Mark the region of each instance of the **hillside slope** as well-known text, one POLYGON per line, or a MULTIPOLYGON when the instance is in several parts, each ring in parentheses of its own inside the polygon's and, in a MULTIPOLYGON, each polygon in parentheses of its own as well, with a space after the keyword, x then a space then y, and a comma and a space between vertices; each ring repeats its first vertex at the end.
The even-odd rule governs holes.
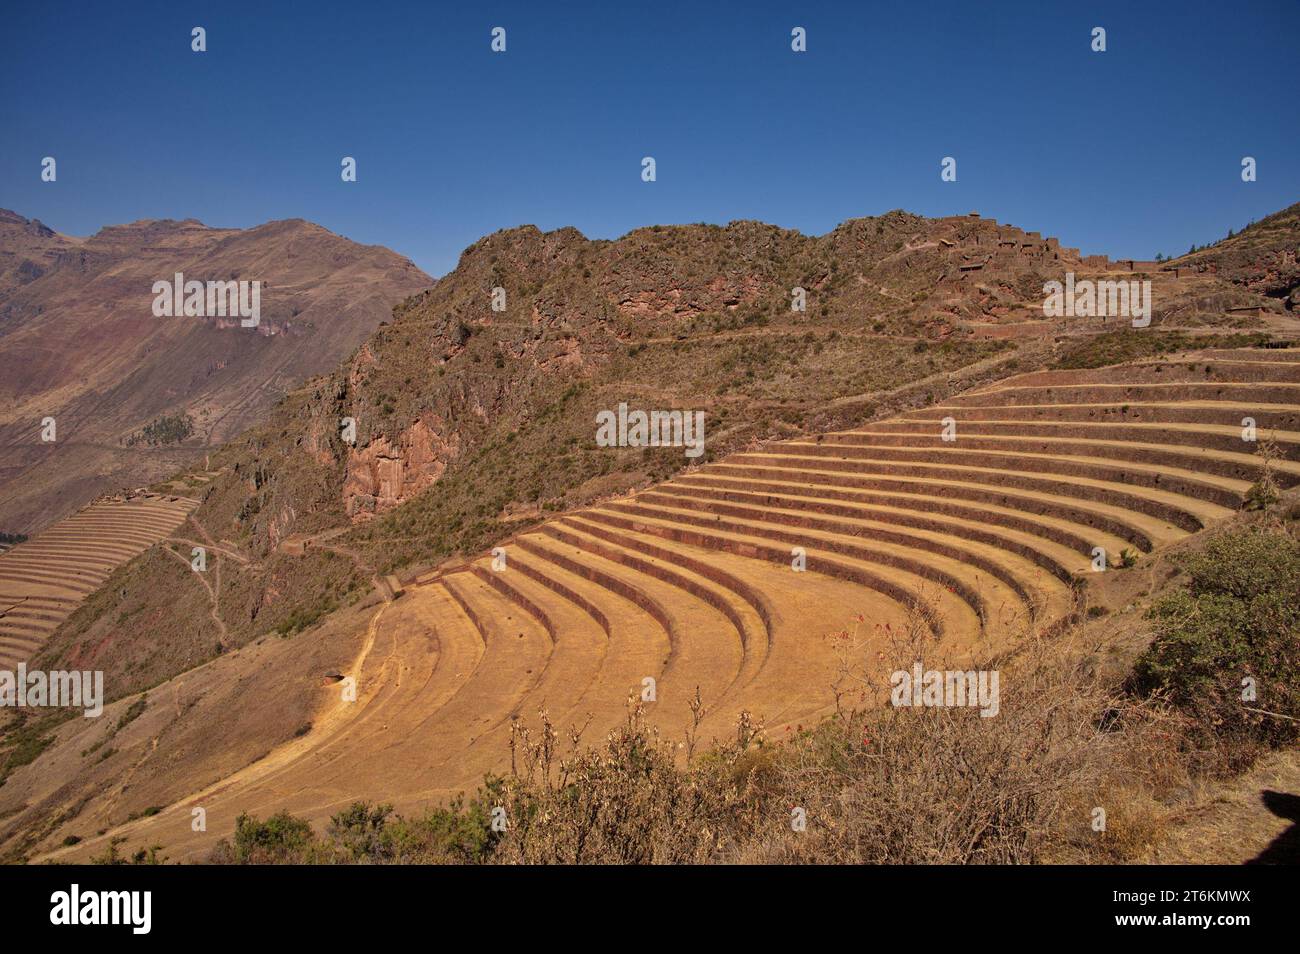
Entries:
POLYGON ((182 823, 181 807, 220 803, 226 831, 233 811, 290 806, 315 818, 359 794, 414 805, 447 796, 501 765, 511 721, 545 705, 559 718, 607 724, 647 676, 660 682, 664 728, 681 729, 698 686, 714 733, 746 707, 779 729, 825 713, 837 654, 822 638, 863 616, 863 639, 919 624, 953 650, 1009 647, 1028 632, 1051 632, 1071 621, 1093 552, 1146 554, 1231 514, 1264 465, 1239 436, 1243 415, 1278 435, 1283 485, 1296 482, 1297 381, 1294 353, 1240 347, 1300 331, 1286 305, 1216 276, 1079 256, 1051 240, 972 216, 933 220, 892 212, 813 238, 755 223, 643 229, 610 243, 525 228, 489 236, 467 250, 455 272, 406 302, 339 370, 289 395, 263 424, 212 457, 210 472, 180 480, 200 502, 189 522, 214 551, 218 585, 197 579, 176 557, 191 541, 171 540, 124 565, 50 636, 36 664, 103 668, 109 698, 146 712, 126 726, 24 726, 45 753, 11 775, 0 796, 10 850, 23 851, 170 804, 174 808, 124 829, 143 838, 182 823), (1042 282, 1063 275, 1151 279, 1156 288, 1152 326, 1128 331, 1123 318, 1045 319, 1042 282), (595 445, 595 415, 619 406, 705 411, 706 451, 595 445), (358 676, 358 707, 338 705, 339 674, 358 676), (396 569, 408 590, 400 599, 371 579, 396 569), (504 544, 508 569, 498 574, 485 553, 504 544), (790 310, 794 287, 808 291, 806 311, 790 310), (803 547, 807 571, 792 572, 793 548, 803 547), (493 288, 506 289, 505 311, 491 309, 493 288), (946 417, 957 422, 957 441, 942 440, 946 417))
POLYGON ((1300 231, 1300 202, 1266 217, 1219 242, 1188 254, 1172 261, 1171 266, 1212 274, 1284 303, 1288 311, 1300 307, 1300 267, 1297 235, 1300 231))
MULTIPOLYGON (((588 241, 572 229, 543 234, 530 226, 489 236, 467 249, 455 271, 400 306, 343 367, 287 397, 266 422, 211 458, 209 472, 156 488, 201 496, 192 520, 243 560, 229 566, 215 607, 231 647, 270 633, 297 633, 367 588, 376 571, 414 573, 478 551, 553 514, 662 480, 681 470, 766 441, 856 425, 1051 361, 1057 339, 1116 343, 1102 363, 1196 345, 1196 334, 1262 328, 1260 315, 1226 310, 1242 303, 1271 301, 1211 275, 1181 276, 1147 264, 1081 258, 1054 240, 974 216, 930 219, 895 211, 877 218, 851 220, 825 236, 811 237, 754 222, 640 229, 616 241, 588 241), (1150 277, 1155 287, 1151 328, 1089 337, 1129 323, 1117 318, 1047 319, 1043 313, 1043 282, 1068 271, 1091 277, 1150 277), (707 432, 702 458, 686 457, 681 447, 596 447, 595 416, 625 403, 632 408, 701 410, 707 432), (791 309, 796 287, 806 290, 805 310, 791 309), (496 288, 505 290, 504 311, 491 307, 496 288), (350 419, 355 441, 343 439, 350 419)), ((47 642, 44 662, 87 657, 107 669, 111 694, 125 694, 171 676, 215 635, 169 612, 170 561, 144 560, 91 599, 47 642), (127 608, 149 627, 117 624, 127 608)))
POLYGON ((561 728, 574 723, 597 739, 623 720, 626 701, 654 680, 650 718, 668 738, 725 736, 743 711, 777 739, 834 711, 836 692, 857 690, 841 682, 844 648, 869 657, 906 631, 920 632, 929 651, 950 660, 999 657, 1027 638, 1057 634, 1089 605, 1098 546, 1107 553, 1109 573, 1135 562, 1140 579, 1170 545, 1231 518, 1265 467, 1284 489, 1300 484, 1300 350, 1204 350, 1109 369, 1024 373, 960 393, 942 404, 856 427, 738 453, 646 490, 562 515, 500 542, 504 566, 488 555, 410 580, 395 601, 365 600, 334 615, 309 639, 259 641, 147 692, 144 715, 124 727, 112 728, 137 698, 122 699, 99 721, 74 719, 60 727, 48 756, 12 775, 0 793, 10 838, 46 828, 45 849, 72 833, 88 840, 52 856, 76 858, 124 835, 131 847, 161 843, 174 860, 198 858, 242 811, 266 815, 285 808, 319 823, 359 796, 414 811, 476 786, 483 774, 509 768, 511 726, 545 708, 561 728), (272 712, 263 698, 248 712, 233 697, 269 683, 293 688, 289 713, 272 712), (1251 413, 1282 456, 1269 466, 1240 435, 1240 418, 1251 413), (202 736, 231 704, 242 710, 215 751, 202 736), (356 678, 357 701, 342 696, 338 674, 356 678), (207 810, 208 833, 189 826, 195 806, 207 810), (943 441, 941 419, 957 420, 957 440, 943 441), (697 692, 706 709, 697 727, 691 704, 697 692), (806 553, 806 569, 791 561, 796 546, 806 553))
POLYGON ((333 367, 366 339, 401 299, 433 282, 410 262, 382 247, 362 246, 301 220, 273 222, 248 230, 210 228, 196 221, 143 221, 104 229, 85 240, 70 239, 13 213, 0 211, 0 446, 6 448, 0 474, 0 529, 29 533, 68 513, 105 490, 138 486, 203 460, 204 452, 251 426, 287 390, 333 367), (171 282, 177 272, 194 281, 261 281, 261 324, 255 328, 241 328, 238 318, 153 316, 154 282, 171 282), (156 426, 162 439, 144 431, 147 425, 189 415, 193 433, 156 426), (57 422, 54 442, 42 441, 42 421, 49 416, 57 422))

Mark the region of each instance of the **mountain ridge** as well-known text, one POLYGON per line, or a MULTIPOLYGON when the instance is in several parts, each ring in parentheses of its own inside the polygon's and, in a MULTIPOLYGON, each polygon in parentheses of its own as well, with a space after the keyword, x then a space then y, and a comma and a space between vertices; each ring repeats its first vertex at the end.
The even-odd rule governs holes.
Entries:
POLYGON ((68 239, 35 220, 7 211, 0 224, 0 442, 10 451, 0 476, 0 524, 11 530, 34 531, 105 490, 148 483, 191 462, 254 422, 286 389, 327 370, 358 346, 403 297, 434 282, 407 259, 380 246, 363 246, 302 219, 277 220, 246 230, 209 227, 195 219, 144 220, 102 228, 85 239, 68 239), (157 318, 152 311, 155 281, 171 282, 177 272, 199 280, 244 280, 261 282, 261 321, 255 329, 240 328, 238 318, 157 318), (176 415, 191 415, 195 436, 176 445, 126 453, 125 446, 149 422, 176 415), (55 419, 56 439, 51 445, 38 439, 41 420, 55 419))

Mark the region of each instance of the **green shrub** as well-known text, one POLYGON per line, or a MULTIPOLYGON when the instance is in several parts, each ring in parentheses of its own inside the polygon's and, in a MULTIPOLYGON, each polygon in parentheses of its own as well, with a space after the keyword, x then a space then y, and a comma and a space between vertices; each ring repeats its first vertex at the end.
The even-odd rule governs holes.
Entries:
MULTIPOLYGON (((378 858, 389 863, 479 863, 487 860, 499 836, 492 833, 490 823, 491 810, 483 799, 486 791, 467 806, 459 796, 446 807, 434 808, 413 819, 398 818, 387 820, 377 847, 378 858)), ((489 779, 489 789, 496 784, 489 779)))
POLYGON ((129 446, 142 442, 152 446, 181 443, 194 433, 194 421, 188 414, 180 413, 175 415, 164 415, 145 425, 141 432, 132 435, 127 442, 129 446))
POLYGON ((1133 687, 1140 692, 1164 691, 1172 702, 1195 717, 1201 729, 1217 737, 1250 739, 1274 746, 1297 738, 1300 715, 1300 549, 1300 542, 1281 532, 1254 528, 1222 533, 1212 538, 1203 550, 1177 560, 1189 576, 1185 587, 1160 599, 1148 613, 1156 627, 1155 640, 1135 665, 1133 687), (1256 699, 1244 698, 1243 680, 1254 680, 1256 699))
POLYGON ((307 821, 282 811, 263 822, 245 814, 237 818, 234 845, 223 839, 209 857, 209 862, 243 864, 363 863, 382 864, 481 863, 487 860, 500 836, 491 832, 491 812, 484 800, 491 793, 494 800, 499 800, 499 783, 489 779, 480 796, 467 805, 460 796, 445 807, 435 808, 411 819, 394 814, 392 805, 357 801, 332 817, 323 836, 318 838, 307 821))
POLYGON ((301 860, 316 838, 309 823, 293 816, 285 810, 271 816, 264 822, 245 813, 237 817, 232 860, 240 864, 279 863, 301 860))
POLYGON ((392 812, 392 806, 387 804, 372 807, 369 802, 359 801, 333 816, 326 834, 346 850, 352 860, 377 859, 382 853, 382 839, 387 821, 392 812))
POLYGON ((148 704, 147 697, 142 695, 130 704, 119 718, 115 731, 119 731, 136 719, 144 712, 148 704))
POLYGON ((125 865, 160 865, 166 862, 166 856, 160 853, 162 849, 159 845, 151 846, 147 849, 141 848, 128 857, 121 855, 118 847, 126 840, 124 836, 111 838, 109 844, 103 852, 91 858, 90 863, 96 865, 120 866, 125 865))

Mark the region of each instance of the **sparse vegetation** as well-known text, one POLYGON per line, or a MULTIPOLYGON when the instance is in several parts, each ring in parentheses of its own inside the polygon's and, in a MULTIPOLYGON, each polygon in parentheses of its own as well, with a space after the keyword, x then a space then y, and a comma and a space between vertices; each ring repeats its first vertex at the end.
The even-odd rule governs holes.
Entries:
POLYGON ((158 865, 166 862, 166 855, 162 853, 162 846, 153 846, 139 849, 128 856, 123 856, 120 851, 120 847, 124 842, 126 838, 116 837, 111 839, 104 851, 92 857, 90 863, 94 865, 108 866, 131 865, 158 865))
POLYGON ((1121 363, 1172 354, 1181 351, 1207 347, 1224 348, 1262 347, 1272 339, 1266 333, 1248 333, 1221 335, 1191 335, 1184 332, 1164 332, 1153 334, 1133 329, 1125 330, 1092 335, 1072 344, 1061 353, 1054 366, 1063 370, 1093 369, 1121 363))
POLYGON ((148 705, 147 696, 142 695, 131 703, 125 710, 119 719, 114 730, 120 731, 137 718, 144 712, 148 705))
POLYGON ((1158 600, 1149 615, 1156 626, 1155 640, 1136 665, 1134 686, 1143 693, 1165 692, 1172 703, 1189 713, 1204 745, 1208 739, 1222 739, 1227 756, 1236 768, 1255 756, 1249 741, 1278 746, 1300 736, 1300 607, 1300 542, 1287 533, 1256 526, 1215 535, 1202 550, 1179 559, 1188 579, 1185 585, 1158 600))
POLYGON ((233 841, 220 843, 208 860, 217 863, 398 863, 593 864, 782 863, 927 863, 1042 862, 1070 849, 1087 827, 1070 819, 1075 798, 1111 778, 1126 737, 1120 727, 1127 718, 1142 725, 1141 708, 1127 705, 1102 681, 1053 651, 1035 650, 1006 694, 997 720, 981 719, 978 710, 863 708, 847 711, 780 743, 767 741, 759 727, 742 715, 734 738, 682 763, 672 742, 660 737, 635 706, 624 725, 595 747, 582 748, 578 729, 567 732, 570 755, 561 756, 561 731, 542 713, 536 730, 517 729, 513 746, 519 771, 504 778, 489 778, 474 797, 409 819, 361 801, 335 816, 323 834, 282 812, 264 822, 241 817, 233 841), (806 830, 793 830, 795 808, 807 818, 806 830))
POLYGON ((194 433, 194 420, 188 413, 179 413, 174 415, 164 415, 145 425, 143 429, 127 439, 127 446, 143 443, 153 446, 181 443, 194 433))
POLYGON ((4 784, 14 770, 37 759, 53 740, 53 731, 64 716, 58 714, 38 717, 19 717, 0 734, 0 785, 4 784))

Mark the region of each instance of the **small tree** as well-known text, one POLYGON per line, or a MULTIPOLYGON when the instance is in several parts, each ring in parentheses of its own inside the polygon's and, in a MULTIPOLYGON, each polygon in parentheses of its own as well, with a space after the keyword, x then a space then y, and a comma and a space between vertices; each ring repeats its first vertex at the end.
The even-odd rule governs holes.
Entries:
MULTIPOLYGON (((1155 622, 1156 638, 1134 667, 1134 686, 1141 692, 1163 691, 1175 705, 1192 715, 1206 734, 1223 738, 1249 738, 1275 745, 1296 739, 1300 725, 1300 651, 1295 638, 1300 629, 1300 544, 1286 534, 1257 528, 1217 534, 1203 550, 1177 559, 1189 578, 1185 587, 1158 600, 1148 616, 1155 622)), ((1232 753, 1248 762, 1248 747, 1232 753)))
POLYGON ((1244 498, 1244 509, 1251 511, 1260 511, 1265 510, 1277 503, 1281 495, 1281 491, 1275 476, 1276 464, 1283 454, 1275 441, 1266 438, 1258 443, 1257 454, 1262 460, 1260 475, 1247 491, 1244 498))

